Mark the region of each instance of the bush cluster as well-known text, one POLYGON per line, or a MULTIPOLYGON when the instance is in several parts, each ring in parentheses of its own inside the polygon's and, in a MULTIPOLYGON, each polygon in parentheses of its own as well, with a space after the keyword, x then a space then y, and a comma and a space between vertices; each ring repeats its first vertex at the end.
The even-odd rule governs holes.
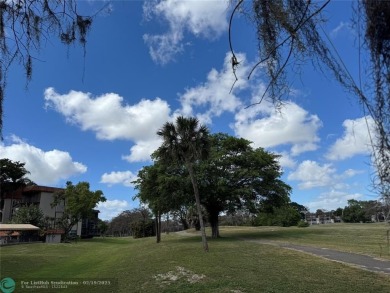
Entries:
POLYGON ((299 212, 294 208, 290 206, 283 206, 279 208, 274 208, 272 213, 259 213, 259 214, 255 221, 255 225, 260 226, 281 226, 283 227, 296 226, 300 220, 301 216, 299 212))
POLYGON ((300 220, 297 225, 297 227, 304 228, 304 227, 308 227, 311 225, 307 222, 302 220, 300 220))
POLYGON ((150 221, 137 221, 132 223, 131 225, 131 229, 133 238, 139 238, 155 236, 156 234, 155 228, 155 224, 153 220, 148 220, 150 221))

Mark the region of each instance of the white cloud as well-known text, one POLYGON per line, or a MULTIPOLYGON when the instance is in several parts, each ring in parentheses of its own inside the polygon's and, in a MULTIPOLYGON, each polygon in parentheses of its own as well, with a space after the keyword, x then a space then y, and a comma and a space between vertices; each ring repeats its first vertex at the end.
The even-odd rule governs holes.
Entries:
POLYGON ((168 63, 174 59, 174 56, 184 51, 184 46, 181 42, 183 38, 182 32, 171 31, 171 32, 164 35, 151 35, 145 34, 143 37, 144 41, 149 47, 149 53, 153 61, 160 64, 164 64, 168 63))
POLYGON ((25 168, 31 173, 26 176, 37 184, 42 185, 51 185, 56 183, 61 180, 64 180, 76 175, 84 173, 87 171, 87 167, 81 163, 77 162, 74 162, 72 158, 68 152, 66 152, 54 149, 49 151, 45 151, 29 144, 16 137, 12 137, 13 143, 9 145, 0 144, 0 158, 7 158, 14 161, 25 162, 25 168))
POLYGON ((130 187, 134 185, 131 182, 137 179, 137 176, 130 171, 120 171, 116 172, 114 171, 110 173, 105 173, 101 176, 101 180, 100 183, 105 183, 109 185, 110 186, 114 184, 121 184, 130 187))
POLYGON ((95 98, 91 97, 90 93, 71 91, 67 94, 62 95, 58 93, 52 88, 47 88, 44 94, 47 106, 52 107, 57 111, 65 116, 68 121, 81 127, 82 130, 93 130, 96 134, 97 138, 105 140, 125 139, 132 140, 146 140, 154 137, 156 132, 169 118, 170 109, 168 103, 158 98, 154 100, 142 100, 136 104, 132 105, 122 105, 124 98, 114 93, 104 94, 95 98))
POLYGON ((335 210, 340 207, 343 208, 348 205, 348 200, 353 199, 358 199, 364 196, 359 193, 350 193, 342 191, 332 189, 332 190, 322 193, 316 198, 312 201, 303 204, 307 206, 311 212, 315 212, 318 209, 324 209, 325 206, 328 211, 335 210))
POLYGON ((348 189, 349 185, 346 183, 346 179, 354 177, 356 175, 364 172, 360 170, 348 169, 339 174, 332 164, 325 164, 321 165, 314 161, 306 160, 299 164, 296 170, 291 172, 288 176, 288 180, 292 180, 299 181, 298 186, 299 189, 310 189, 318 187, 330 187, 334 189, 348 189))
POLYGON ((325 164, 322 166, 315 161, 305 160, 299 165, 297 169, 289 174, 288 177, 289 180, 293 180, 300 181, 298 185, 299 189, 308 189, 316 187, 322 187, 331 185, 334 181, 334 176, 337 170, 333 168, 331 164, 325 164))
POLYGON ((270 102, 264 101, 262 104, 253 106, 248 109, 242 109, 236 114, 234 128, 236 134, 251 141, 253 141, 256 147, 262 147, 266 148, 289 144, 292 145, 291 152, 292 155, 297 155, 303 152, 316 150, 318 148, 317 144, 320 140, 316 133, 323 124, 317 115, 312 115, 296 104, 292 102, 285 102, 278 111, 270 102))
POLYGON ((281 167, 284 168, 295 168, 295 167, 297 163, 287 152, 281 152, 283 153, 279 153, 280 157, 279 156, 278 161, 281 167))
POLYGON ((330 33, 330 35, 332 38, 336 38, 340 33, 345 32, 350 33, 348 34, 354 33, 353 27, 352 26, 349 22, 345 22, 341 21, 337 27, 333 29, 330 33))
POLYGON ((364 173, 364 171, 360 170, 351 169, 347 169, 346 172, 345 170, 341 176, 343 178, 347 178, 354 177, 355 175, 364 173))
POLYGON ((116 216, 125 210, 129 209, 130 205, 129 204, 126 200, 120 200, 114 199, 116 200, 106 200, 108 201, 98 203, 97 208, 100 211, 99 218, 103 220, 109 220, 116 216))
POLYGON ((330 160, 342 160, 350 158, 356 155, 366 155, 370 153, 370 144, 371 146, 370 138, 367 126, 371 129, 371 134, 374 139, 375 136, 374 127, 374 123, 373 118, 367 117, 367 122, 365 117, 364 117, 353 120, 346 120, 343 122, 344 132, 342 138, 337 139, 335 143, 331 146, 328 152, 325 157, 330 160))
POLYGON ((166 121, 170 120, 170 108, 167 102, 157 98, 154 100, 142 100, 136 104, 132 105, 123 105, 123 97, 114 93, 104 94, 94 99, 90 93, 71 91, 67 94, 62 95, 58 93, 52 88, 47 88, 45 92, 46 105, 53 108, 58 112, 65 116, 68 121, 78 126, 84 131, 89 130, 95 132, 98 139, 109 140, 121 139, 132 140, 135 144, 131 149, 131 154, 125 158, 131 161, 142 161, 149 160, 151 152, 155 150, 158 146, 156 134, 158 130, 166 121))
POLYGON ((130 148, 130 154, 126 156, 122 156, 122 159, 126 160, 131 163, 134 162, 150 161, 150 155, 161 145, 162 141, 158 136, 155 140, 143 141, 138 141, 135 145, 130 148))
POLYGON ((213 39, 219 37, 222 33, 226 31, 228 26, 227 17, 229 1, 223 0, 208 1, 190 0, 185 1, 179 0, 167 0, 163 1, 146 1, 144 4, 144 15, 146 19, 150 19, 155 18, 167 23, 169 27, 167 32, 159 35, 153 35, 145 34, 143 38, 148 47, 152 58, 155 62, 163 64, 170 62, 176 54, 183 50, 184 33, 188 32, 197 37, 203 37, 209 39, 213 39))
POLYGON ((180 100, 182 108, 175 112, 188 116, 194 115, 194 111, 201 111, 205 108, 207 109, 202 113, 197 114, 199 119, 204 123, 210 123, 213 116, 219 116, 225 112, 234 112, 241 104, 240 99, 234 94, 250 86, 246 77, 250 69, 250 65, 246 63, 246 58, 244 54, 237 54, 237 57, 240 61, 240 65, 237 69, 236 76, 237 74, 238 81, 234 84, 235 78, 231 66, 231 53, 227 53, 224 60, 223 68, 219 71, 213 68, 208 74, 206 82, 200 85, 186 90, 184 94, 180 95, 180 100), (233 91, 231 91, 233 83, 234 85, 233 91))

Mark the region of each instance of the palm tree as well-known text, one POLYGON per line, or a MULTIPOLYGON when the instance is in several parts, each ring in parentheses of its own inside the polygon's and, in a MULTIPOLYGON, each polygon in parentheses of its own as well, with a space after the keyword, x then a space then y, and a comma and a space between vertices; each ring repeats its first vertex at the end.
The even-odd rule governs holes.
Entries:
POLYGON ((157 156, 164 161, 173 162, 184 164, 188 171, 192 182, 201 229, 203 247, 205 251, 208 251, 208 247, 203 220, 200 202, 199 193, 197 182, 195 177, 193 165, 200 160, 205 160, 208 156, 210 147, 209 138, 209 132, 206 126, 200 125, 198 119, 194 118, 186 118, 182 116, 178 116, 175 124, 170 122, 165 123, 163 127, 156 133, 163 138, 163 143, 157 151, 157 156))

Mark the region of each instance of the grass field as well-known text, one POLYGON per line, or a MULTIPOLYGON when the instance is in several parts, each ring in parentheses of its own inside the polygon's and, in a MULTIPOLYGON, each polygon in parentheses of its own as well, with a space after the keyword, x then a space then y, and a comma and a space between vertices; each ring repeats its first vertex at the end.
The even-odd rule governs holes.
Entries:
POLYGON ((314 225, 307 228, 301 228, 291 227, 287 228, 277 227, 222 227, 221 234, 226 236, 277 241, 282 242, 286 242, 295 244, 329 248, 348 252, 352 252, 364 254, 376 257, 381 257, 386 259, 390 259, 390 225, 382 223, 377 223, 373 224, 340 224, 314 225))
POLYGON ((222 238, 209 241, 210 252, 204 254, 199 236, 182 236, 174 233, 163 235, 162 243, 156 244, 154 238, 143 239, 121 238, 98 238, 67 244, 31 244, 0 247, 1 278, 10 277, 14 279, 17 285, 15 292, 33 292, 33 290, 20 290, 21 282, 56 280, 94 281, 110 279, 111 286, 100 285, 96 287, 77 285, 62 289, 37 289, 36 292, 233 292, 237 293, 254 292, 390 292, 390 276, 373 273, 339 263, 328 261, 305 254, 272 246, 249 242, 241 239, 263 239, 326 247, 375 255, 380 252, 379 242, 382 246, 382 255, 387 247, 387 226, 374 224, 350 225, 324 225, 300 229, 296 228, 261 227, 257 228, 245 227, 221 227, 222 238))

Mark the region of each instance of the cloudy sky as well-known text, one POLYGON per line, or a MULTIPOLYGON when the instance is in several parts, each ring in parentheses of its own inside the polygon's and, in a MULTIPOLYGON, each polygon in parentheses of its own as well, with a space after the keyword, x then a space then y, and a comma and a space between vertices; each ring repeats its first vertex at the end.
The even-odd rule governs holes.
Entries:
MULTIPOLYGON (((131 184, 140 168, 150 163, 150 154, 161 144, 155 132, 166 122, 180 115, 195 116, 214 133, 223 132, 252 141, 254 147, 261 147, 281 155, 280 162, 284 171, 283 179, 294 188, 290 199, 309 207, 312 212, 319 208, 330 210, 345 206, 348 199, 372 200, 376 198, 370 188, 372 170, 370 166, 368 128, 373 121, 365 116, 356 98, 347 95, 330 76, 303 64, 300 73, 290 75, 291 93, 280 110, 265 100, 259 105, 246 107, 259 101, 267 85, 262 78, 262 67, 258 68, 250 80, 246 78, 258 60, 254 30, 244 17, 238 17, 233 21, 232 37, 239 65, 236 72, 238 79, 231 91, 235 78, 231 69, 228 35, 228 23, 232 7, 227 0, 181 1, 177 0, 157 1, 111 1, 110 12, 102 11, 95 19, 88 40, 85 60, 82 48, 77 46, 65 47, 55 40, 47 40, 42 51, 36 54, 32 80, 27 87, 22 67, 15 65, 10 69, 4 106, 4 139, 0 144, 0 157, 25 162, 31 179, 40 185, 64 187, 66 181, 89 181, 93 190, 101 189, 108 200, 99 205, 101 219, 110 219, 122 211, 139 206, 132 198, 136 194, 131 184)), ((351 24, 352 10, 350 1, 331 1, 324 15, 330 20, 323 28, 352 74, 357 77, 358 57, 356 47, 356 34, 351 24)), ((105 3, 98 1, 80 2, 81 8, 90 11, 98 10, 105 3)))

